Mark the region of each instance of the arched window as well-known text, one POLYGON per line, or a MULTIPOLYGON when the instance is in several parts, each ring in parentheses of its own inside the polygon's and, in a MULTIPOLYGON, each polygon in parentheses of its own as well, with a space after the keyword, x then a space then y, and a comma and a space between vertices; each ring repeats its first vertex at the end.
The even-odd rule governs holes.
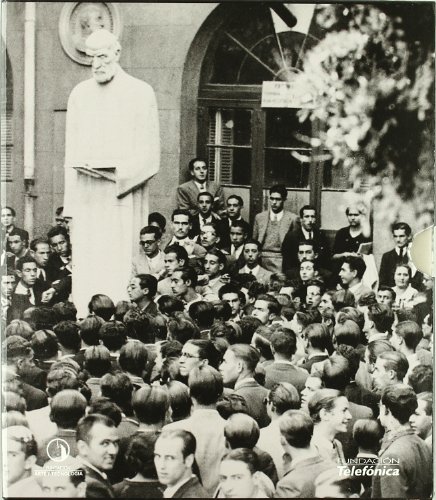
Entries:
POLYGON ((198 153, 207 158, 210 166, 210 177, 223 185, 226 192, 238 193, 243 197, 252 217, 265 207, 267 188, 276 183, 284 183, 288 188, 288 208, 295 212, 304 204, 310 201, 319 205, 322 186, 329 187, 341 187, 342 180, 333 175, 329 167, 315 161, 311 145, 307 139, 313 135, 312 123, 299 121, 297 108, 275 108, 262 106, 262 85, 264 81, 292 83, 295 74, 301 70, 306 52, 318 42, 321 33, 317 33, 311 21, 315 5, 278 4, 277 12, 264 4, 252 4, 242 3, 223 6, 221 22, 214 33, 204 55, 200 77, 198 99, 198 130, 197 145, 198 153))

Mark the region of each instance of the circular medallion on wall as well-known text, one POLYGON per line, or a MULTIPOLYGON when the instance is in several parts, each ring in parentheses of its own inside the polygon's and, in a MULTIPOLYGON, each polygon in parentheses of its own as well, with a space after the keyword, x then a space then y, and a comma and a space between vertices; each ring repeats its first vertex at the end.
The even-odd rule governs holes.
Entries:
POLYGON ((121 19, 118 9, 115 5, 110 3, 88 2, 75 2, 73 3, 65 3, 60 15, 59 22, 59 35, 62 46, 67 55, 72 59, 82 65, 91 65, 91 58, 85 54, 85 42, 88 36, 93 32, 98 29, 104 28, 111 32, 120 39, 121 33, 121 19))

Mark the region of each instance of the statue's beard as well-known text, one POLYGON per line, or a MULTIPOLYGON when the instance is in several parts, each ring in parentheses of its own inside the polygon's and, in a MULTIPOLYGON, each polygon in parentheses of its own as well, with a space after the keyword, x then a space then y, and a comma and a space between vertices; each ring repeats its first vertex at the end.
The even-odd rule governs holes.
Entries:
POLYGON ((115 68, 113 69, 108 69, 104 71, 96 72, 98 71, 93 71, 93 74, 94 78, 97 82, 98 83, 102 84, 110 82, 114 77, 115 75, 115 68))

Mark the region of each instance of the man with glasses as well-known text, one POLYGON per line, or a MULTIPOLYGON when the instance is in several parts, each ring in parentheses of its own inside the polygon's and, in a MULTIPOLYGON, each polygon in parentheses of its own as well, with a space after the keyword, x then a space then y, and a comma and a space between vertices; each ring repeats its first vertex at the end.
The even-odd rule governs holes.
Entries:
POLYGON ((140 248, 139 253, 132 265, 132 276, 135 276, 139 274, 150 274, 159 279, 165 273, 164 260, 164 254, 160 249, 160 245, 162 233, 158 227, 149 225, 142 228, 139 237, 139 244, 140 248))
POLYGON ((284 204, 287 197, 287 192, 285 186, 281 185, 275 185, 270 188, 269 193, 269 209, 261 213, 256 215, 254 223, 253 238, 261 243, 263 249, 262 258, 263 267, 272 272, 282 272, 282 254, 281 250, 282 244, 287 233, 292 227, 297 217, 294 213, 284 210, 284 204))

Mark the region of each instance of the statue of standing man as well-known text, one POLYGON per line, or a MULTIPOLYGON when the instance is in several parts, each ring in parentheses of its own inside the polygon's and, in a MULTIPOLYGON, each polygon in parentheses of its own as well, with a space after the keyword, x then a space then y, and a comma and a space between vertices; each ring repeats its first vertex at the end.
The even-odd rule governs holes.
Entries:
POLYGON ((148 181, 159 170, 160 146, 158 115, 155 93, 150 85, 127 74, 118 64, 121 47, 116 37, 107 30, 102 29, 94 32, 86 39, 86 52, 92 59, 92 78, 80 83, 74 88, 69 97, 66 124, 65 183, 64 215, 72 218, 71 229, 71 239, 73 254, 73 274, 72 297, 80 316, 87 315, 87 305, 93 294, 106 294, 115 302, 122 299, 130 276, 132 259, 137 249, 136 239, 140 229, 147 224, 148 210, 148 181))

